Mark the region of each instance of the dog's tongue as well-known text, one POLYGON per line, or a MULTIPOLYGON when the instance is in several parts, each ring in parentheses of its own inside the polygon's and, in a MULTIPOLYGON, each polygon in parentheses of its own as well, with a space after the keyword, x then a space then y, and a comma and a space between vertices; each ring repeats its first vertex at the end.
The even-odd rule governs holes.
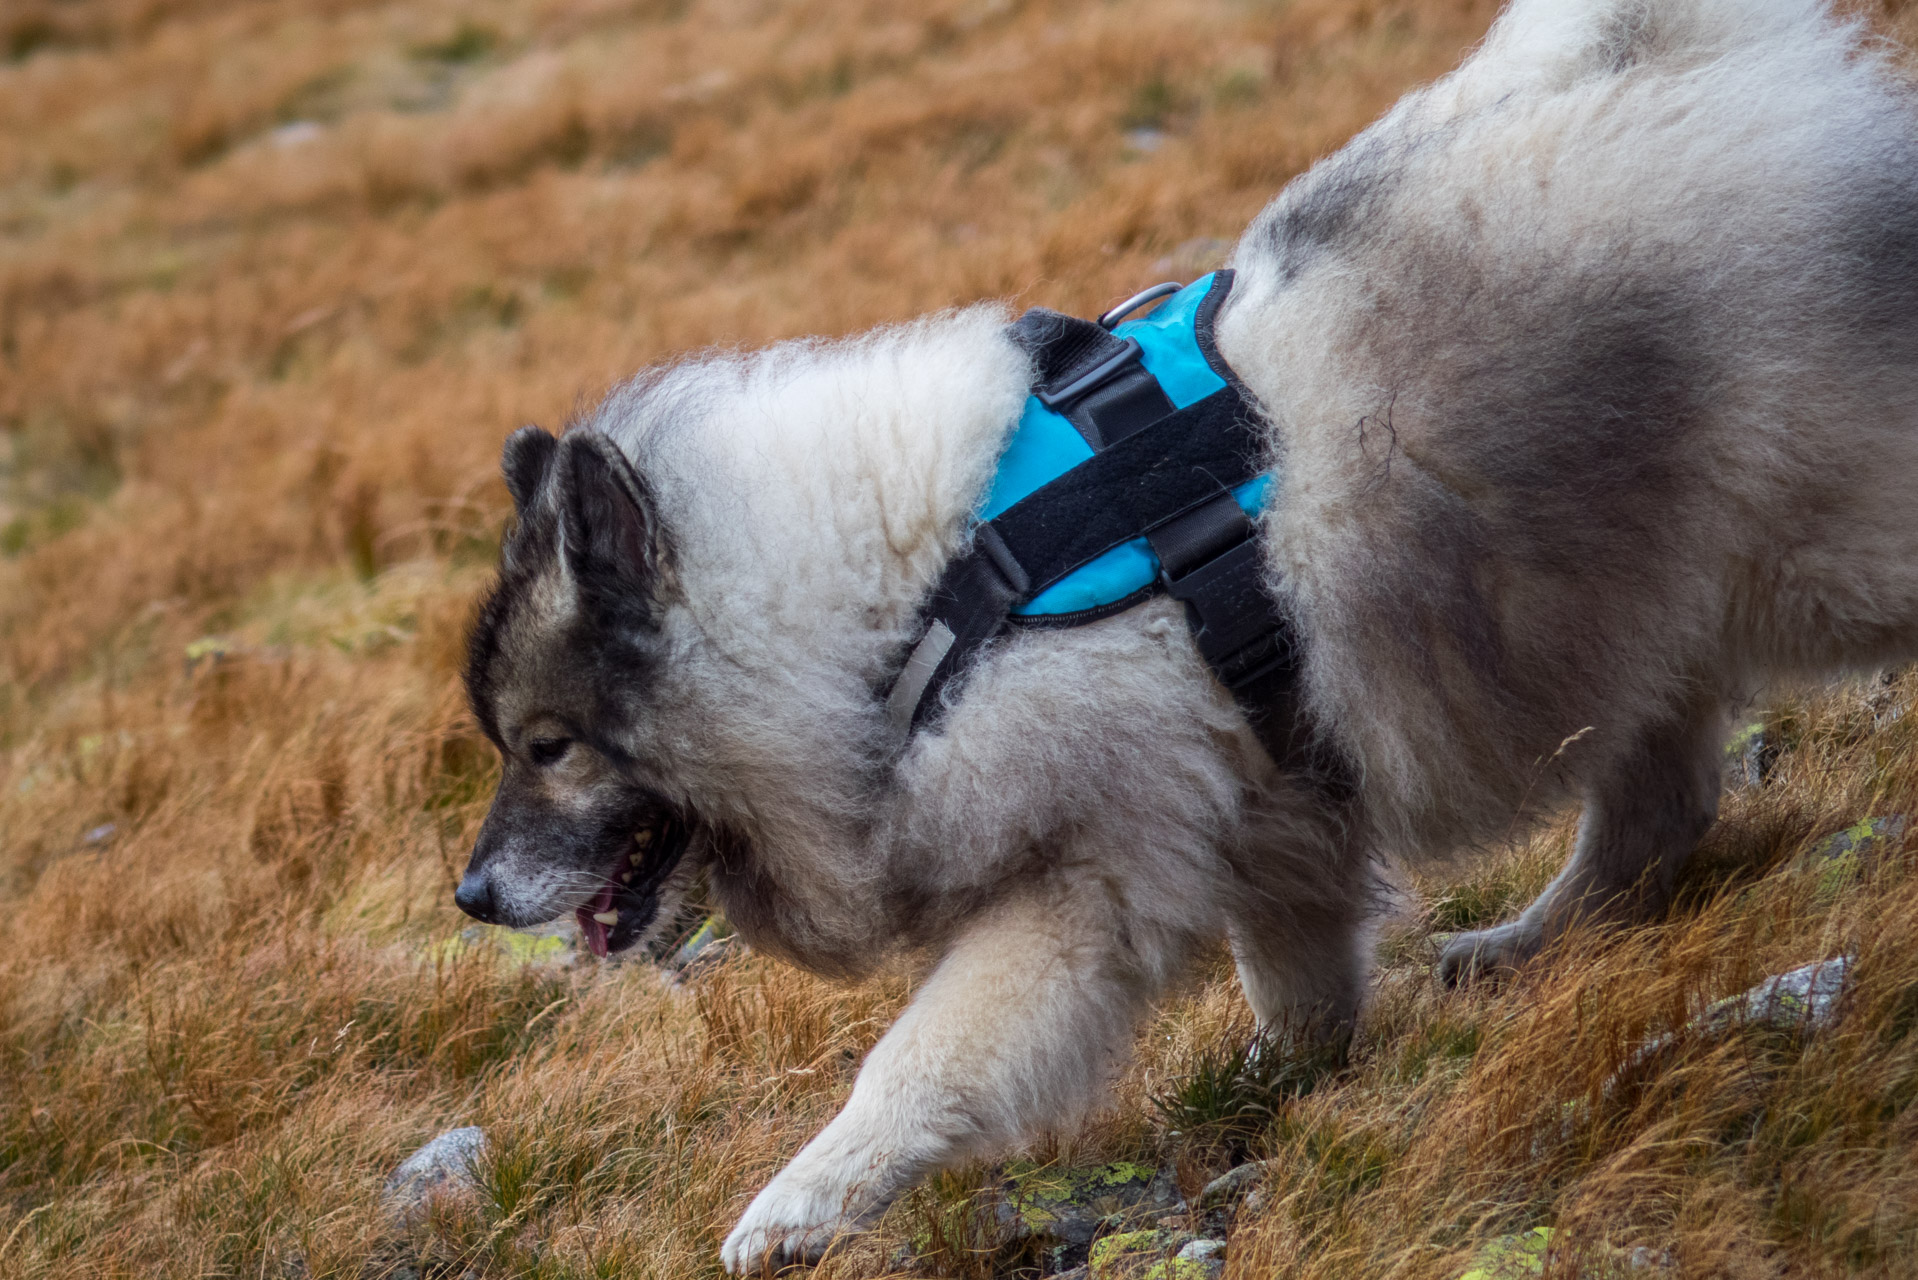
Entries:
POLYGON ((577 921, 591 951, 597 957, 604 958, 609 955, 608 940, 609 926, 594 917, 610 912, 617 887, 609 880, 592 901, 576 910, 577 921))

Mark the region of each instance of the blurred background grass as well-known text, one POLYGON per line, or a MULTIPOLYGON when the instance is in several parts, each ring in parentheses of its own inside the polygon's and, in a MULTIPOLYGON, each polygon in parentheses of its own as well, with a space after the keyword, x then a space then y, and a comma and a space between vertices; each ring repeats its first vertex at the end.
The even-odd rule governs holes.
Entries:
MULTIPOLYGON (((6 0, 0 34, 0 890, 0 1275, 715 1275, 717 1240, 750 1195, 831 1112, 908 987, 903 974, 846 992, 746 955, 677 990, 642 965, 561 970, 443 944, 462 930, 449 893, 490 794, 495 765, 456 688, 462 633, 508 505, 494 470, 500 440, 524 420, 556 426, 622 375, 690 348, 850 330, 988 296, 1088 314, 1157 279, 1201 274, 1284 180, 1461 55, 1493 16, 1489 0, 813 0, 6 0), (494 1136, 478 1202, 399 1228, 375 1204, 384 1174, 427 1136, 472 1121, 494 1136)), ((1219 1052, 1250 1029, 1222 961, 1160 1013, 1104 1119, 1027 1153, 1053 1162, 1141 1159, 1173 1166, 1191 1189, 1245 1153, 1277 1156, 1285 1173, 1235 1232, 1229 1275, 1453 1276, 1487 1235, 1550 1221, 1572 1242, 1655 1242, 1693 1274, 1908 1274, 1918 1263, 1912 929, 1918 895, 1895 848, 1835 881, 1792 862, 1821 832, 1912 807, 1918 762, 1903 679, 1777 698, 1771 781, 1733 795, 1676 920, 1620 939, 1574 939, 1557 964, 1503 990, 1443 995, 1431 985, 1427 933, 1489 918, 1541 886, 1568 839, 1562 823, 1459 877, 1407 884, 1355 1065, 1300 1096, 1203 1098, 1219 1052), (1818 1039, 1703 1049, 1630 1098, 1599 1087, 1639 1038, 1679 1025, 1700 1000, 1843 948, 1864 957, 1840 1028, 1818 1039), (1178 1099, 1260 1121, 1209 1130, 1178 1099)), ((937 1181, 824 1268, 832 1276, 881 1276, 987 1179, 978 1168, 937 1181)), ((956 1248, 923 1267, 988 1275, 1006 1259, 956 1248)), ((1870 15, 1906 38, 1918 27, 1901 3, 1870 15)))

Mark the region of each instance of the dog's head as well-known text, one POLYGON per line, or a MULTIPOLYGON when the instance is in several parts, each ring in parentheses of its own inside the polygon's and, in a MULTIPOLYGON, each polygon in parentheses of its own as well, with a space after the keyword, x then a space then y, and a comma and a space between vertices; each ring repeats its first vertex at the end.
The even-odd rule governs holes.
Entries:
POLYGON ((667 797, 671 787, 657 759, 648 758, 646 724, 667 643, 661 627, 671 571, 666 540, 646 484, 611 442, 594 431, 573 431, 561 439, 529 426, 507 440, 502 465, 518 518, 502 549, 499 581, 483 607, 470 641, 465 683, 475 716, 502 756, 502 780, 455 898, 462 909, 480 920, 523 928, 575 910, 591 950, 600 956, 644 941, 690 877, 684 854, 701 836, 696 815, 667 797))

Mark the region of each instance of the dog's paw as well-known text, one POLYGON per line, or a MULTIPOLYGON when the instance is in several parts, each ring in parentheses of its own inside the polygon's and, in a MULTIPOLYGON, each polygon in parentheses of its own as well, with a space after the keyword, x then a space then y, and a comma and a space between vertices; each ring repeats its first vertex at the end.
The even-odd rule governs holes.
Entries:
POLYGON ((1538 953, 1543 943, 1541 931, 1521 920, 1491 928, 1458 934, 1443 947, 1439 960, 1439 974, 1445 985, 1451 987, 1514 971, 1538 953))
POLYGON ((756 1275, 774 1272, 785 1266, 817 1263, 836 1238, 856 1225, 843 1212, 843 1195, 831 1197, 803 1184, 792 1184, 782 1176, 766 1187, 753 1201, 722 1245, 721 1260, 729 1275, 756 1275))

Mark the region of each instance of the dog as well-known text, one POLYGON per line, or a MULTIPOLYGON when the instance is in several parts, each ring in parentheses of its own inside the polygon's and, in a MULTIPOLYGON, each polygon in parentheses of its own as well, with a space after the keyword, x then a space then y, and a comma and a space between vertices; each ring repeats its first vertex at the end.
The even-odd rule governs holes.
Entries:
POLYGON ((1073 1120, 1118 1063, 1142 1010, 1214 939, 1228 939, 1249 1005, 1264 1024, 1309 1014, 1346 1026, 1360 1013, 1379 862, 1466 850, 1572 799, 1584 809, 1570 863, 1517 919, 1452 940, 1441 964, 1449 981, 1519 965, 1576 920, 1630 922, 1655 914, 1715 811, 1728 711, 1776 675, 1867 668, 1918 654, 1918 139, 1913 91, 1864 31, 1813 0, 1517 0, 1469 57, 1286 187, 1243 234, 1216 342, 1261 407, 1274 495, 1259 528, 1266 581, 1301 643, 1297 726, 1353 780, 1342 793, 1272 760, 1198 654, 1179 605, 1162 597, 1081 628, 1016 630, 983 649, 929 728, 906 734, 882 711, 933 584, 958 553, 1034 376, 1000 306, 978 305, 840 342, 801 341, 642 372, 559 438, 527 427, 503 451, 516 520, 470 646, 470 701, 504 761, 501 784, 456 898, 474 916, 523 927, 575 910, 596 952, 637 945, 701 878, 750 945, 820 973, 851 978, 902 952, 931 957, 911 1004, 866 1060, 845 1109, 753 1200, 722 1248, 730 1272, 814 1256, 926 1172, 1073 1120))

